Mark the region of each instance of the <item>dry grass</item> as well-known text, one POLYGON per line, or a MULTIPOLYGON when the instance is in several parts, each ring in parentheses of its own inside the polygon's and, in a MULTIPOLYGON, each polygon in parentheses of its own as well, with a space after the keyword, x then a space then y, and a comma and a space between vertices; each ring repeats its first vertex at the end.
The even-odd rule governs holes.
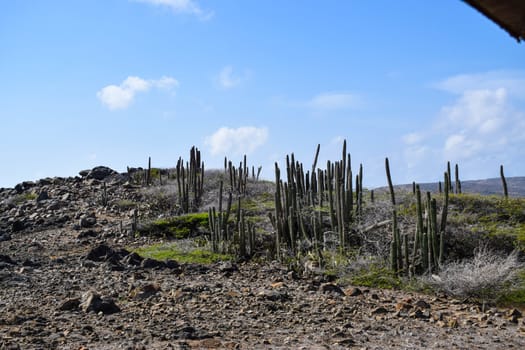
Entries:
POLYGON ((442 268, 439 274, 427 278, 427 282, 436 289, 442 291, 451 296, 462 298, 470 298, 477 299, 481 301, 493 301, 506 292, 513 289, 517 283, 516 279, 518 273, 525 265, 518 260, 518 254, 516 251, 505 257, 497 254, 490 250, 486 246, 478 249, 472 259, 450 263, 442 268))

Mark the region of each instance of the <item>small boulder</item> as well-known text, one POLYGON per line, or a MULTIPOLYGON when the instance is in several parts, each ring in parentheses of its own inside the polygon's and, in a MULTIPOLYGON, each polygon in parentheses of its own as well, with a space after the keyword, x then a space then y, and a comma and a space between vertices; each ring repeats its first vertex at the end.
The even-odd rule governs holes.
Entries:
POLYGON ((11 228, 12 232, 18 232, 24 230, 26 226, 25 222, 21 220, 14 220, 11 225, 11 228))
POLYGON ((141 263, 141 267, 146 269, 151 268, 161 268, 166 267, 166 263, 164 262, 149 258, 144 258, 141 263))
POLYGON ((362 290, 356 287, 353 287, 346 290, 345 289, 345 294, 348 296, 354 297, 359 296, 363 294, 362 290))
POLYGON ((86 176, 81 174, 85 174, 85 171, 81 171, 79 174, 82 176, 84 176, 88 179, 104 180, 106 178, 112 175, 118 174, 116 171, 108 167, 102 166, 97 166, 89 171, 86 176))
POLYGON ((321 285, 321 291, 324 293, 334 293, 340 295, 345 295, 344 291, 338 286, 336 284, 330 283, 325 283, 321 285))
POLYGON ((371 311, 371 313, 372 315, 385 314, 389 312, 385 307, 379 306, 381 307, 378 307, 371 311))
POLYGON ((123 258, 122 263, 126 265, 133 266, 140 266, 143 259, 140 255, 134 252, 132 252, 123 258))
POLYGON ((134 298, 135 299, 145 299, 154 295, 160 291, 161 289, 159 285, 157 284, 147 284, 133 289, 130 293, 130 297, 134 298))
POLYGON ((107 314, 111 314, 116 313, 121 311, 119 307, 115 303, 112 299, 108 298, 103 298, 98 294, 92 291, 89 291, 82 296, 81 304, 80 302, 79 306, 82 311, 86 313, 91 312, 107 314))
POLYGON ((45 190, 43 190, 39 192, 36 198, 36 201, 39 202, 44 200, 48 200, 49 199, 49 195, 47 191, 45 190))
POLYGON ((0 254, 0 262, 12 265, 14 265, 17 263, 11 259, 8 255, 0 254))
POLYGON ((70 311, 75 310, 80 306, 81 300, 78 298, 71 298, 73 299, 68 299, 61 304, 58 308, 58 310, 63 311, 70 311))

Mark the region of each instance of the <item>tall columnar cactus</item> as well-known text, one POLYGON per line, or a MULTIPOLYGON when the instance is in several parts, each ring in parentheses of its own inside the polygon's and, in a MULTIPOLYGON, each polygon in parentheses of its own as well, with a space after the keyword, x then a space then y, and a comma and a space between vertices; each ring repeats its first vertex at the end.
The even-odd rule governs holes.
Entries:
MULTIPOLYGON (((414 240, 413 249, 412 260, 415 262, 418 257, 421 253, 423 249, 423 237, 424 233, 423 220, 423 212, 421 196, 420 186, 416 184, 416 228, 414 240)), ((414 273, 415 275, 415 264, 413 264, 414 273)))
POLYGON ((390 249, 390 262, 391 268, 394 272, 398 273, 402 268, 402 264, 401 243, 400 236, 398 227, 397 214, 395 208, 392 211, 392 237, 390 249))
POLYGON ((332 231, 334 231, 337 225, 335 211, 334 199, 333 186, 333 180, 334 176, 333 174, 332 165, 330 161, 327 161, 327 177, 326 181, 328 194, 329 208, 330 219, 331 227, 332 231))
MULTIPOLYGON (((315 154, 314 159, 311 170, 311 174, 312 176, 316 173, 316 169, 319 155, 320 151, 320 144, 318 144, 316 150, 315 154)), ((313 182, 313 179, 312 180, 313 182)))
POLYGON ((500 175, 502 183, 503 189, 503 193, 505 198, 508 198, 508 191, 506 179, 504 175, 504 172, 503 165, 500 165, 500 175))
POLYGON ((388 184, 390 192, 392 205, 396 206, 394 205, 396 204, 395 197, 394 188, 392 182, 388 158, 385 158, 385 167, 388 184))
POLYGON ((448 212, 449 198, 449 194, 448 190, 447 190, 449 186, 447 185, 448 179, 448 175, 444 172, 445 189, 443 201, 443 206, 440 225, 440 231, 443 236, 446 230, 446 225, 448 212))
POLYGON ((448 161, 447 164, 447 169, 448 179, 449 189, 448 189, 450 193, 453 193, 452 179, 451 174, 451 170, 450 161, 448 161))
POLYGON ((460 194, 462 193, 461 188, 461 183, 459 177, 459 168, 458 164, 455 164, 455 192, 456 194, 460 194))
POLYGON ((246 251, 246 242, 248 238, 247 237, 248 235, 246 231, 247 228, 245 220, 244 210, 240 210, 240 220, 238 224, 239 240, 239 254, 242 258, 247 256, 246 251))
POLYGON ((439 242, 438 238, 437 215, 437 206, 435 198, 431 198, 429 203, 430 205, 430 228, 431 226, 430 235, 430 239, 429 243, 431 243, 431 247, 430 252, 431 261, 430 268, 435 271, 438 267, 439 255, 439 242))
POLYGON ((361 163, 359 169, 358 183, 359 184, 355 185, 359 187, 359 196, 357 200, 358 200, 358 214, 357 212, 358 217, 361 217, 362 215, 363 199, 363 167, 361 163))
POLYGON ((148 167, 146 175, 146 186, 149 186, 151 183, 151 157, 148 157, 148 167))

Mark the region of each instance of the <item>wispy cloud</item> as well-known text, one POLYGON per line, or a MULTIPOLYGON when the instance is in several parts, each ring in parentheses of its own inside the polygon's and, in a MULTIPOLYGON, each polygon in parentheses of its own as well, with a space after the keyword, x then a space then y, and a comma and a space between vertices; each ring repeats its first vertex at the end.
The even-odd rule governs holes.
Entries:
POLYGON ((355 94, 343 92, 327 92, 316 95, 306 102, 306 106, 313 109, 318 110, 323 110, 328 111, 339 110, 352 109, 361 106, 362 102, 362 98, 355 94))
POLYGON ((220 155, 232 153, 236 155, 247 154, 251 153, 261 146, 264 145, 267 140, 269 132, 267 128, 263 127, 243 126, 244 127, 234 128, 222 127, 220 128, 210 136, 206 138, 205 143, 210 147, 211 155, 220 155))
POLYGON ((216 77, 216 82, 221 89, 231 89, 237 87, 241 85, 249 79, 250 73, 249 71, 245 71, 241 74, 234 72, 233 66, 229 65, 223 67, 219 73, 216 77))
POLYGON ((175 13, 180 14, 189 14, 197 16, 200 20, 207 20, 213 17, 213 12, 208 10, 203 10, 196 1, 192 0, 133 0, 138 2, 147 3, 157 6, 161 6, 166 7, 170 9, 175 13))
POLYGON ((178 81, 170 77, 163 77, 157 80, 145 80, 139 77, 133 76, 129 76, 119 85, 108 85, 97 92, 97 96, 101 103, 111 110, 125 109, 132 103, 137 93, 141 92, 145 92, 153 88, 157 88, 165 90, 169 90, 178 86, 178 81))
POLYGON ((496 90, 503 87, 509 95, 518 97, 519 98, 525 98, 525 71, 513 71, 504 70, 500 71, 491 71, 482 73, 470 74, 461 74, 453 76, 431 85, 434 87, 441 90, 460 95, 467 91, 480 90, 496 90))

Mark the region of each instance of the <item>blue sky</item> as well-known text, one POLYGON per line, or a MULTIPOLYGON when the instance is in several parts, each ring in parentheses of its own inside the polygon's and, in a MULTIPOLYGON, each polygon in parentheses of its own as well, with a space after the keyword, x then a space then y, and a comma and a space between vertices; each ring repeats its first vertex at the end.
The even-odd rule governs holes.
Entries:
POLYGON ((246 152, 250 165, 263 166, 263 177, 273 178, 273 164, 292 152, 309 168, 318 142, 321 146, 320 162, 339 159, 343 139, 347 139, 354 167, 364 164, 364 186, 372 187, 385 185, 384 158, 389 156, 394 183, 435 181, 441 179, 447 160, 459 164, 462 179, 498 177, 500 164, 504 164, 507 177, 525 175, 525 48, 496 25, 459 0, 428 1, 412 0, 325 1, 163 0, 7 1, 0 4, 0 164, 0 187, 11 187, 22 181, 51 176, 74 176, 81 170, 104 164, 122 172, 129 166, 145 166, 150 155, 154 166, 173 167, 180 155, 187 159, 192 144, 200 148, 207 168, 221 168, 225 154, 237 164, 246 152))

